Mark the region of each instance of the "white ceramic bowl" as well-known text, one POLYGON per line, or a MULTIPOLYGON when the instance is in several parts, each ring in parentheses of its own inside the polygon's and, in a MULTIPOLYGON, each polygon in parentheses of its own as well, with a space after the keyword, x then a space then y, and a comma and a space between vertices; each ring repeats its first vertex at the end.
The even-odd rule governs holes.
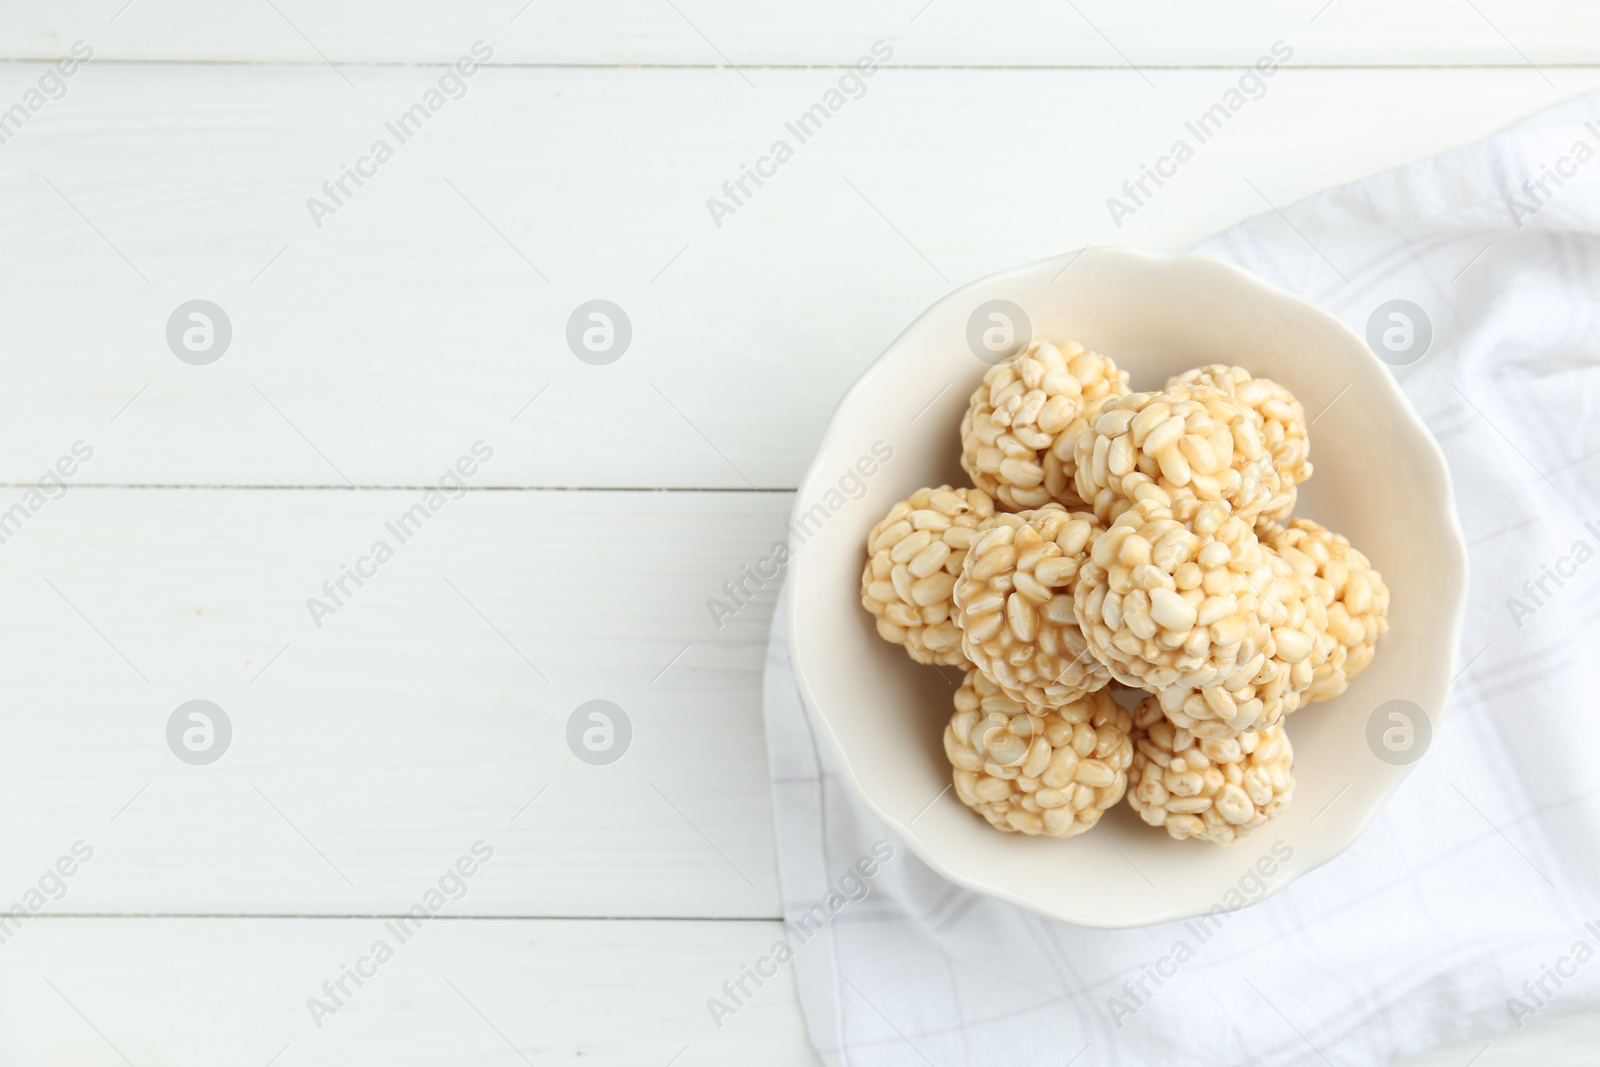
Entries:
POLYGON ((1466 555, 1444 458, 1386 369, 1359 338, 1331 315, 1222 262, 1196 255, 1097 249, 1000 273, 956 291, 925 311, 867 370, 838 405, 796 500, 789 581, 790 641, 795 674, 812 722, 863 801, 926 862, 954 882, 1071 923, 1123 928, 1187 917, 1261 898, 1338 855, 1353 842, 1405 775, 1444 713, 1466 595, 1466 555), (941 740, 959 670, 922 667, 879 637, 856 595, 868 529, 897 501, 922 486, 969 484, 958 463, 960 415, 989 364, 968 343, 969 323, 979 306, 999 298, 1024 309, 1036 337, 1076 339, 1130 371, 1133 389, 1156 389, 1171 375, 1202 363, 1234 363, 1289 386, 1315 421, 1310 433, 1314 477, 1301 488, 1296 511, 1347 535, 1380 569, 1392 593, 1390 625, 1371 666, 1336 700, 1305 706, 1288 719, 1298 782, 1293 802, 1281 816, 1230 847, 1173 839, 1141 822, 1124 801, 1090 832, 1066 841, 997 832, 955 798, 941 740), (1403 723, 1379 708, 1392 700, 1410 701, 1426 715, 1410 753, 1377 755, 1368 735, 1397 726, 1390 745, 1405 742, 1403 723))

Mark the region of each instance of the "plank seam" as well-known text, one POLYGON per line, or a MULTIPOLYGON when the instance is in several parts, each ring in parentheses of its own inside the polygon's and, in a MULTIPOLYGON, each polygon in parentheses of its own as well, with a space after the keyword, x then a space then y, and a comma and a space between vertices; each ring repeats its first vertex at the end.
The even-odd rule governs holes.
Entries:
MULTIPOLYGON (((1282 66, 1285 71, 1420 71, 1528 70, 1524 62, 1463 63, 1414 61, 1398 63, 1296 63, 1282 66)), ((611 70, 716 71, 733 69, 725 65, 694 63, 660 63, 506 62, 482 64, 483 69, 526 70, 611 70)), ((883 65, 883 70, 952 71, 1017 71, 1021 72, 1086 71, 1133 72, 1129 66, 1113 63, 1051 64, 896 64, 883 65)), ((95 57, 95 66, 186 66, 320 68, 326 65, 321 61, 282 60, 95 57)), ((749 63, 739 65, 740 70, 805 71, 842 71, 854 69, 853 63, 749 63)), ((344 68, 442 69, 451 65, 448 61, 369 61, 341 59, 344 68)), ((1249 60, 1236 63, 1140 64, 1140 70, 1179 71, 1235 71, 1250 68, 1249 60)), ((1600 71, 1600 58, 1583 62, 1540 62, 1542 69, 1600 71)), ((0 56, 0 64, 48 66, 56 61, 45 57, 0 56)))
MULTIPOLYGON (((73 483, 72 490, 239 491, 300 491, 359 492, 424 492, 437 489, 436 484, 409 484, 387 485, 365 484, 345 485, 323 484, 298 485, 276 484, 105 483, 73 483)), ((468 486, 462 491, 470 493, 523 492, 558 493, 606 493, 704 493, 793 494, 798 489, 790 487, 572 486, 527 485, 523 486, 468 486)), ((37 489, 39 483, 0 481, 0 489, 37 489)))
MULTIPOLYGON (((335 921, 415 918, 407 912, 384 912, 339 914, 305 913, 102 912, 43 912, 29 916, 29 922, 75 920, 162 920, 169 919, 192 920, 318 920, 335 921)), ((547 922, 661 922, 780 923, 785 920, 781 916, 578 915, 526 915, 504 914, 482 915, 454 915, 436 914, 428 918, 428 922, 469 922, 492 921, 547 922)))

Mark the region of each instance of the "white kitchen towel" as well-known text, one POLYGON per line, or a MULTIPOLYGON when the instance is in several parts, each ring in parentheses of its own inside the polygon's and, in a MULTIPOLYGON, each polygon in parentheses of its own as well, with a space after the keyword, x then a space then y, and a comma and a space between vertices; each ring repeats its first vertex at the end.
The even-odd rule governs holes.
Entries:
POLYGON ((1261 903, 1236 912, 1205 941, 1181 922, 1116 932, 1072 927, 951 885, 925 866, 854 797, 812 732, 792 680, 780 603, 766 667, 765 706, 783 893, 800 995, 813 1042, 830 1065, 1379 1065, 1450 1040, 1481 1038, 1600 1002, 1600 664, 1596 655, 1600 578, 1600 93, 1546 110, 1486 140, 1261 214, 1200 246, 1330 310, 1397 363, 1393 372, 1447 454, 1472 561, 1469 610, 1449 715, 1425 757, 1362 837, 1346 853, 1261 903), (819 933, 794 921, 833 893, 832 920, 819 933))

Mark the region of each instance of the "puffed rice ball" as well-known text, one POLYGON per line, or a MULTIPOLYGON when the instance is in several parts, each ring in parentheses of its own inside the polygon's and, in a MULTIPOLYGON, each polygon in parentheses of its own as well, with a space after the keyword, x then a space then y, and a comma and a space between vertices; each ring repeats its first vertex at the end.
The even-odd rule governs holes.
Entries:
POLYGON ((962 635, 952 619, 951 593, 979 524, 995 515, 993 500, 979 489, 942 487, 920 489, 898 504, 872 529, 867 540, 868 559, 862 578, 861 604, 876 618, 878 634, 888 641, 902 646, 918 663, 955 666, 967 664, 961 647, 962 635))
POLYGON ((1282 724, 1225 738, 1203 739, 1169 721, 1154 697, 1147 697, 1134 712, 1134 755, 1128 778, 1129 804, 1147 824, 1165 828, 1174 839, 1197 838, 1225 846, 1276 816, 1293 799, 1292 747, 1282 724))
POLYGON ((976 485, 994 497, 1003 509, 1020 512, 1054 501, 1074 506, 1081 503, 1074 489, 1074 443, 1083 426, 1085 408, 1107 396, 1128 392, 1128 376, 1109 359, 1072 342, 1035 341, 1022 353, 988 371, 972 396, 961 426, 961 465, 976 485))
POLYGON ((1108 525, 1133 502, 1147 499, 1167 506, 1180 499, 1223 502, 1250 524, 1279 494, 1280 481, 1256 417, 1237 402, 1210 388, 1182 386, 1166 392, 1140 392, 1104 399, 1088 412, 1075 446, 1077 492, 1108 525))
POLYGON ((1074 612, 1073 585, 1093 535, 1100 529, 1092 514, 1066 511, 1060 504, 1049 504, 1030 513, 1000 513, 984 524, 963 565, 953 591, 956 624, 961 630, 961 647, 968 659, 1013 699, 1049 708, 1060 707, 1109 683, 1110 673, 1087 649, 1074 612))
POLYGON ((956 710, 944 733, 945 749, 953 769, 956 796, 1000 830, 1068 838, 1090 829, 1125 794, 1128 768, 1134 757, 1131 715, 1103 691, 1086 694, 1061 707, 1048 709, 1010 698, 977 670, 969 670, 955 697, 956 710))
POLYGON ((1317 667, 1305 698, 1308 703, 1338 697, 1372 661, 1376 640, 1388 630, 1389 593, 1380 573, 1371 566, 1370 561, 1345 538, 1308 519, 1299 518, 1285 527, 1263 522, 1257 532, 1298 574, 1311 576, 1326 607, 1327 622, 1324 663, 1317 667))
POLYGON ((1279 490, 1262 512, 1262 518, 1282 521, 1292 512, 1296 499, 1296 487, 1310 478, 1313 469, 1309 459, 1309 440, 1304 408, 1286 387, 1270 379, 1252 376, 1244 367, 1214 364, 1191 370, 1169 379, 1166 385, 1168 392, 1180 386, 1194 385, 1211 388, 1236 400, 1259 418, 1264 441, 1280 480, 1279 490))
POLYGON ((1076 615, 1091 652, 1105 663, 1118 681, 1158 694, 1161 707, 1176 724, 1213 739, 1274 722, 1297 708, 1325 651, 1326 611, 1311 584, 1257 538, 1252 528, 1219 501, 1188 501, 1167 509, 1148 500, 1132 507, 1096 539, 1073 587, 1076 615))

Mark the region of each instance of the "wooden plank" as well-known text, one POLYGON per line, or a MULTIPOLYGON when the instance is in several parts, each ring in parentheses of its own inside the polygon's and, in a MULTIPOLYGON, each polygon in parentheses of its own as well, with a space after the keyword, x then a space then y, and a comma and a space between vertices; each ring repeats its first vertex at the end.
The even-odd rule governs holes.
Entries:
POLYGON ((7 736, 0 757, 0 886, 19 893, 81 839, 95 852, 49 912, 394 915, 479 838, 497 851, 460 915, 775 916, 779 914, 759 688, 775 584, 717 627, 705 604, 783 534, 788 495, 738 493, 474 492, 446 502, 403 542, 390 526, 422 496, 413 492, 77 489, 50 503, 0 547, 7 682, 0 706, 7 736), (608 766, 580 762, 568 742, 568 718, 589 700, 614 701, 632 724, 631 748, 608 766), (213 701, 232 723, 231 747, 212 765, 190 765, 168 748, 168 721, 184 702, 213 701), (375 573, 317 626, 306 603, 349 566, 375 573), (381 539, 395 552, 385 563, 361 562, 381 539))
POLYGON ((305 1067, 321 1064, 470 1064, 497 1067, 576 1062, 597 1066, 753 1064, 815 1067, 794 998, 792 966, 785 966, 718 1029, 704 1003, 770 949, 783 932, 777 922, 602 922, 433 919, 403 942, 379 919, 102 919, 33 920, 0 951, 0 1056, 10 1063, 235 1063, 305 1067), (332 1015, 308 1008, 308 999, 334 1004, 321 986, 358 964, 371 975, 359 986, 349 979, 332 1015), (391 945, 392 958, 362 963, 380 939, 391 945))
MULTIPOLYGON (((1090 242, 1180 247, 1273 204, 1474 138, 1599 78, 1600 71, 1554 71, 1555 90, 1530 71, 1282 71, 1135 216, 1114 224, 1106 204, 1238 78, 1218 70, 1152 72, 1156 90, 1123 71, 882 71, 803 145, 784 124, 824 98, 839 76, 827 71, 765 71, 754 90, 726 70, 486 70, 403 145, 385 127, 433 85, 436 74, 407 67, 357 70, 355 91, 319 67, 90 66, 0 150, 0 312, 8 325, 0 404, 0 481, 31 483, 79 438, 96 450, 77 480, 111 484, 430 485, 470 441, 496 445, 476 484, 530 486, 793 487, 840 392, 922 308, 963 281, 1090 242), (610 366, 588 365, 567 348, 567 324, 579 305, 599 297, 621 305, 632 322, 631 347, 610 366), (231 347, 210 366, 181 362, 167 346, 168 319, 194 298, 219 303, 232 321, 231 347), (396 155, 317 228, 306 203, 380 137, 396 141, 396 155), (706 203, 781 136, 799 144, 793 158, 717 226, 706 203)), ((40 68, 20 63, 0 68, 0 101, 24 92, 40 68)))
POLYGON ((1276 38, 1293 43, 1301 62, 1321 64, 1525 64, 1593 63, 1600 59, 1600 13, 1582 0, 1486 0, 1473 6, 1445 0, 1417 0, 1401 5, 1372 0, 1227 1, 1202 5, 1166 0, 1130 5, 1101 0, 1062 5, 1036 0, 1008 0, 982 5, 923 0, 888 6, 833 0, 751 6, 724 0, 691 0, 671 5, 639 0, 540 0, 466 0, 451 4, 363 0, 323 6, 302 0, 202 4, 199 0, 40 0, 10 5, 0 35, 0 54, 17 58, 52 58, 75 39, 90 40, 104 56, 122 59, 337 63, 448 63, 477 38, 492 44, 498 63, 808 65, 853 63, 875 39, 890 42, 903 63, 930 65, 1079 66, 1250 64, 1276 38))

